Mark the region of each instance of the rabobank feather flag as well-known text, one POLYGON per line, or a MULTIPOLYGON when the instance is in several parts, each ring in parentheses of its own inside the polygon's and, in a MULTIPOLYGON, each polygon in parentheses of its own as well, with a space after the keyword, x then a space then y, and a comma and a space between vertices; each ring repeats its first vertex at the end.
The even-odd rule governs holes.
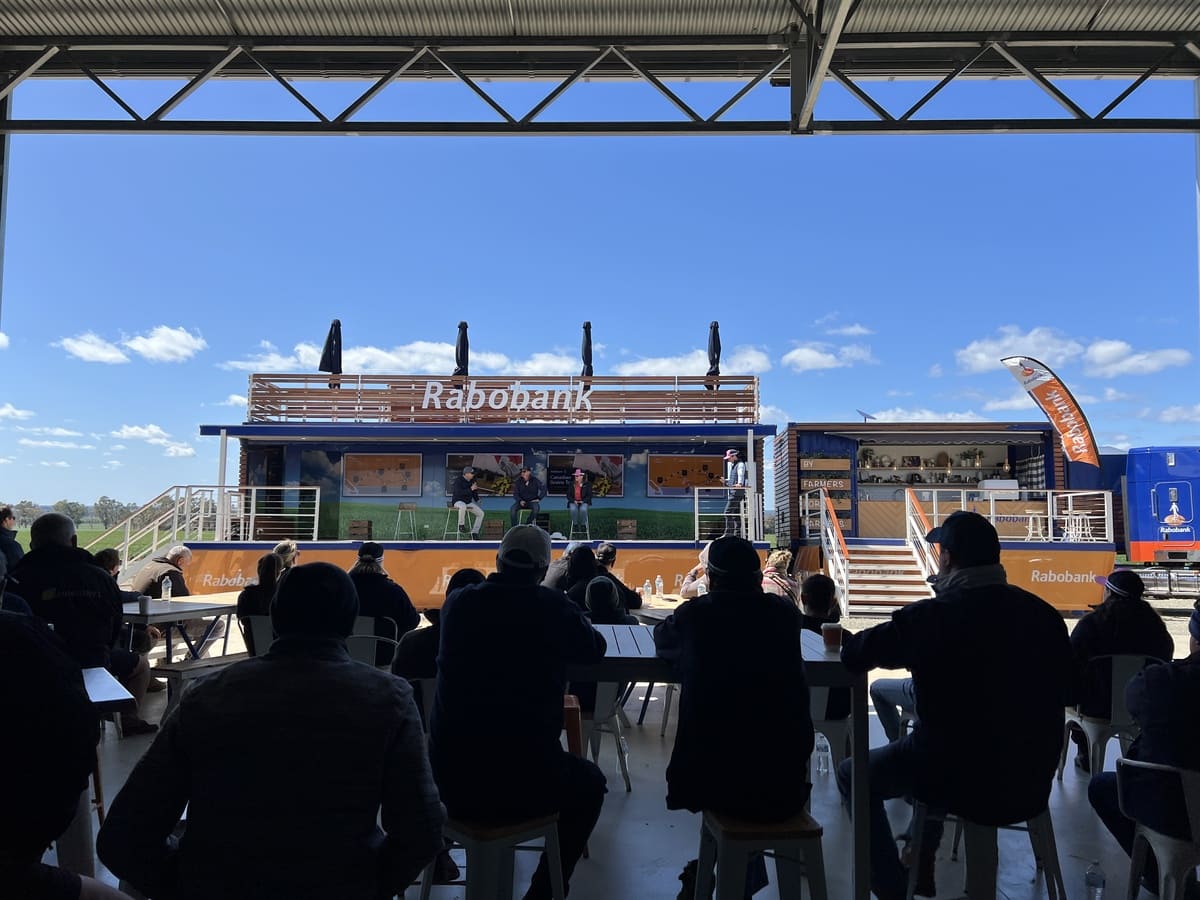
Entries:
POLYGON ((1031 357, 1015 356, 1000 360, 1040 407, 1060 436, 1065 455, 1070 462, 1099 468, 1099 455, 1092 430, 1080 406, 1061 380, 1048 366, 1031 357))

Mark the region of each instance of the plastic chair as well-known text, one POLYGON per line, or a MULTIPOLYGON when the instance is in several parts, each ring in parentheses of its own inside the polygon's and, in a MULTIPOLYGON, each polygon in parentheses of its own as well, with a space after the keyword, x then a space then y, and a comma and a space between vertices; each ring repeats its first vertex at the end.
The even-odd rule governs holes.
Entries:
POLYGON ((246 645, 252 656, 260 656, 265 654, 273 643, 275 636, 270 617, 262 615, 253 615, 239 618, 239 627, 241 628, 246 645))
MULTIPOLYGON (((830 747, 833 767, 835 768, 849 756, 849 746, 852 734, 850 716, 840 719, 822 719, 816 717, 826 711, 830 688, 822 687, 810 687, 810 708, 813 712, 812 723, 815 732, 825 735, 830 747)), ((810 755, 810 774, 812 765, 812 759, 810 755)))
POLYGON ((1118 801, 1122 813, 1135 821, 1136 825, 1132 850, 1127 898, 1133 900, 1137 897, 1148 850, 1152 851, 1159 870, 1159 897, 1163 900, 1184 900, 1190 876, 1200 863, 1200 772, 1169 766, 1127 759, 1118 759, 1117 764, 1118 801), (1184 800, 1191 837, 1190 841, 1166 835, 1153 829, 1139 821, 1129 810, 1127 802, 1129 788, 1123 784, 1130 770, 1139 770, 1156 773, 1165 780, 1177 782, 1177 790, 1184 800))
POLYGON ((802 900, 802 878, 808 880, 810 900, 828 900, 823 859, 821 825, 804 812, 780 823, 758 823, 741 821, 706 810, 703 814, 695 898, 709 898, 713 890, 714 864, 717 871, 716 900, 741 900, 745 895, 746 870, 751 856, 760 852, 774 859, 781 900, 802 900))
POLYGON ((397 647, 399 634, 397 622, 389 617, 358 616, 356 620, 351 634, 347 640, 347 648, 352 659, 380 668, 389 668, 397 647), (377 652, 380 643, 390 646, 391 651, 383 662, 377 652), (386 633, 380 634, 380 628, 386 629, 386 633))
POLYGON ((1107 743, 1113 737, 1120 738, 1122 755, 1127 753, 1129 746, 1140 730, 1127 709, 1125 695, 1127 683, 1148 665, 1162 663, 1158 658, 1142 655, 1105 655, 1092 658, 1087 665, 1093 666, 1103 660, 1111 660, 1111 706, 1108 718, 1086 717, 1074 706, 1065 709, 1064 735, 1057 779, 1062 780, 1070 743, 1070 730, 1073 725, 1081 729, 1088 740, 1090 771, 1092 776, 1103 771, 1107 743))
POLYGON ((628 793, 632 790, 628 766, 628 746, 622 731, 619 713, 620 707, 620 699, 624 692, 623 686, 618 689, 614 703, 607 716, 601 717, 592 712, 593 724, 588 736, 588 742, 593 762, 597 762, 603 733, 613 735, 618 757, 619 767, 628 793))
MULTIPOLYGON (((448 820, 443 829, 444 835, 466 850, 466 899, 471 900, 512 900, 515 850, 541 849, 525 846, 530 840, 543 839, 553 900, 566 900, 558 833, 558 819, 556 815, 500 826, 485 825, 452 819, 448 820)), ((429 900, 432 891, 435 859, 423 871, 419 897, 423 900, 429 900)))
POLYGON ((397 509, 397 517, 394 540, 406 539, 413 540, 417 539, 416 531, 415 514, 418 505, 414 503, 399 503, 397 509))

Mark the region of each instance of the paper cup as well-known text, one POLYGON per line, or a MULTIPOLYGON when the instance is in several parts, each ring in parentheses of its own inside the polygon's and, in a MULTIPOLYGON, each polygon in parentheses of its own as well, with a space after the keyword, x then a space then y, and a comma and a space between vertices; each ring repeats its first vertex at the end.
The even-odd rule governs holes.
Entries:
POLYGON ((839 623, 826 623, 821 625, 821 632, 824 644, 827 649, 841 649, 843 629, 839 623))
POLYGON ((150 606, 152 599, 149 595, 139 595, 138 600, 139 613, 143 615, 148 615, 150 612, 150 606))

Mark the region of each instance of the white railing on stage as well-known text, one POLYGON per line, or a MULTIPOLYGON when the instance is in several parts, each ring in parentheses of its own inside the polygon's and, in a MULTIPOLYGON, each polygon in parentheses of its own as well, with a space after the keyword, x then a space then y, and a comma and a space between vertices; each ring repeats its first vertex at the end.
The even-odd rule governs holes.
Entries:
POLYGON ((763 524, 761 494, 751 489, 739 489, 742 498, 731 511, 729 508, 732 490, 724 487, 694 487, 694 515, 695 535, 696 541, 707 541, 728 533, 735 533, 753 541, 763 541, 763 524))
POLYGON ((800 494, 801 528, 805 538, 819 538, 824 562, 830 576, 836 585, 838 601, 843 615, 849 615, 850 558, 839 521, 826 489, 815 489, 800 494))
POLYGON ((189 541, 316 539, 320 507, 320 488, 313 486, 222 487, 209 485, 180 485, 169 488, 128 517, 90 542, 85 549, 94 550, 114 546, 120 553, 124 568, 150 557, 166 547, 189 541))
POLYGON ((937 555, 925 539, 932 527, 917 499, 912 488, 905 490, 905 539, 922 574, 927 578, 937 573, 939 566, 937 555))
POLYGON ((956 510, 969 509, 984 515, 996 526, 1002 541, 1034 541, 1068 543, 1113 543, 1112 496, 1109 491, 1089 490, 1058 491, 966 488, 952 489, 921 486, 906 490, 906 506, 912 503, 928 513, 929 526, 935 527, 956 510))

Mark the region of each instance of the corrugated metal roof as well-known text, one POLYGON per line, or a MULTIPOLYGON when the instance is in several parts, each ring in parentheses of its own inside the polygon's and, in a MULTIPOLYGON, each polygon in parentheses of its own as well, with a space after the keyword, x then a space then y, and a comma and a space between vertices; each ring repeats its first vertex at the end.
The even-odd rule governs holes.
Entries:
MULTIPOLYGON (((168 38, 195 36, 311 37, 558 37, 603 35, 637 37, 779 34, 799 19, 788 0, 614 0, 583 2, 565 0, 6 0, 0 7, 0 34, 9 39, 52 36, 67 38, 123 37, 168 38)), ((862 0, 847 28, 846 34, 872 34, 1120 31, 1174 33, 1200 31, 1200 4, 1173 0, 862 0)))

